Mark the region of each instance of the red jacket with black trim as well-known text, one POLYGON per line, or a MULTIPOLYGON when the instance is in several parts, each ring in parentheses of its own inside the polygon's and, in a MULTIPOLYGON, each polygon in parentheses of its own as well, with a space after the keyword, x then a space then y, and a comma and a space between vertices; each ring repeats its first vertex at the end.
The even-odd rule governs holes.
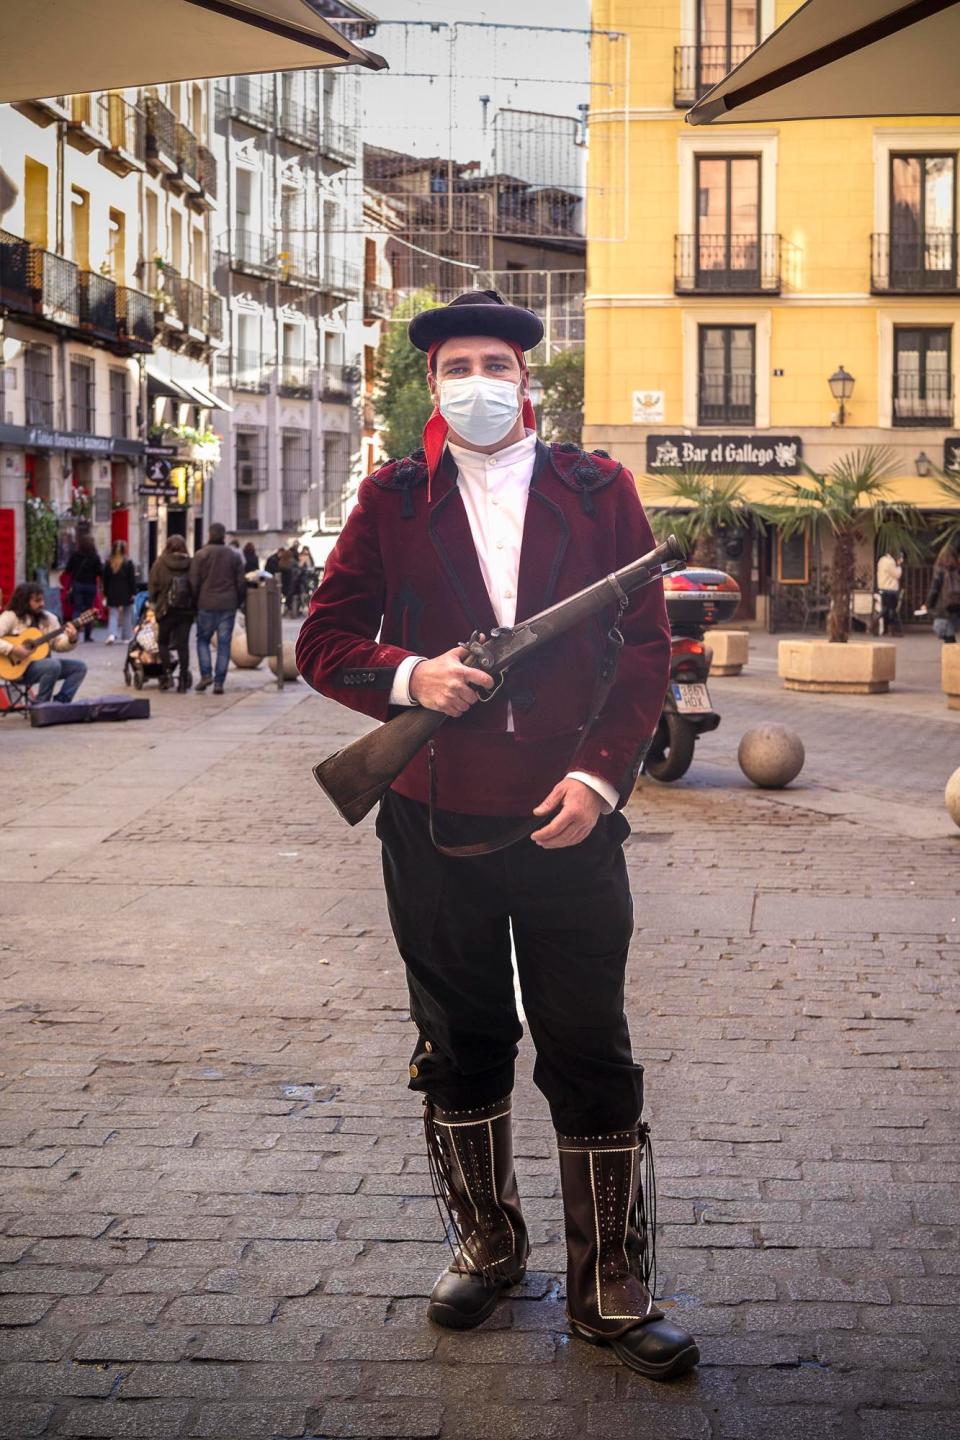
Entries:
MULTIPOLYGON (((330 557, 296 643, 300 674, 321 694, 382 721, 390 717, 389 696, 397 666, 408 655, 438 656, 477 631, 489 633, 496 625, 457 482, 456 464, 447 451, 434 478, 428 507, 425 463, 421 451, 399 462, 389 462, 361 483, 357 502, 330 557)), ((561 636, 513 672, 496 697, 443 726, 434 742, 439 807, 468 814, 526 815, 571 768, 595 774, 614 785, 625 804, 635 782, 644 748, 656 728, 669 676, 670 635, 661 583, 634 592, 621 626, 625 641, 615 684, 595 725, 584 738, 579 733, 587 719, 616 606, 561 636), (513 708, 514 732, 507 732, 507 700, 513 708)), ((524 524, 518 582, 518 623, 648 552, 655 543, 630 473, 601 452, 586 454, 574 446, 538 444, 524 524)), ((429 791, 425 750, 396 778, 394 790, 426 803, 429 791)))

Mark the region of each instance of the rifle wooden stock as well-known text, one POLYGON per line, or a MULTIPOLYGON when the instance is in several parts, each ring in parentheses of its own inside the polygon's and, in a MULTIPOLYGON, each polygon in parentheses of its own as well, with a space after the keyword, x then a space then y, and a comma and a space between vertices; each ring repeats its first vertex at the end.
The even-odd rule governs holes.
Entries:
POLYGON ((313 768, 314 777, 341 815, 351 826, 355 825, 371 810, 401 771, 448 718, 444 713, 428 709, 414 708, 403 712, 329 757, 313 768))
MULTIPOLYGON (((340 814, 352 827, 365 817, 404 768, 448 718, 444 713, 419 707, 404 711, 313 767, 314 777, 340 814)), ((588 617, 603 611, 626 593, 642 588, 683 565, 685 553, 673 534, 651 552, 604 579, 508 629, 496 629, 485 642, 475 634, 467 645, 469 652, 465 662, 492 674, 504 673, 546 643, 588 617)))

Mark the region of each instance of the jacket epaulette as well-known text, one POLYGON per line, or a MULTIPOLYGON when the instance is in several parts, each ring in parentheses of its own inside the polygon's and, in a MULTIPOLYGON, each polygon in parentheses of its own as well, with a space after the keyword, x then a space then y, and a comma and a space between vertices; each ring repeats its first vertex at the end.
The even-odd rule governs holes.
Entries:
POLYGON ((401 459, 391 459, 386 461, 373 472, 369 477, 376 485, 385 490, 398 490, 402 492, 402 499, 400 513, 400 518, 413 518, 415 513, 412 493, 415 488, 426 481, 428 472, 424 450, 420 449, 401 459))
POLYGON ((599 450, 589 453, 569 442, 551 444, 550 448, 553 467, 561 481, 569 488, 579 494, 582 511, 590 517, 596 513, 592 495, 615 481, 623 470, 622 464, 613 460, 604 452, 599 450))

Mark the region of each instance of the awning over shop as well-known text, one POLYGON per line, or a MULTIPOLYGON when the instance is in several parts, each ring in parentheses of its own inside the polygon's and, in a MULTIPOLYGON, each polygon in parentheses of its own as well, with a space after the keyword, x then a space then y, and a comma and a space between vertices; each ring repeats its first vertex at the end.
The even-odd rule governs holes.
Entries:
POLYGON ((800 119, 960 114, 960 0, 809 0, 687 113, 687 122, 696 125, 800 119))
POLYGON ((188 389, 186 385, 167 376, 151 365, 146 365, 146 370, 148 385, 148 392, 153 396, 165 397, 192 404, 200 403, 195 395, 188 389))
POLYGON ((383 59, 355 45, 304 0, 4 0, 0 7, 0 101, 17 102, 43 96, 78 93, 216 76, 356 64, 375 71, 386 67, 383 59))
POLYGON ((189 388, 196 397, 198 403, 205 408, 213 408, 231 412, 233 407, 205 387, 191 380, 189 388))

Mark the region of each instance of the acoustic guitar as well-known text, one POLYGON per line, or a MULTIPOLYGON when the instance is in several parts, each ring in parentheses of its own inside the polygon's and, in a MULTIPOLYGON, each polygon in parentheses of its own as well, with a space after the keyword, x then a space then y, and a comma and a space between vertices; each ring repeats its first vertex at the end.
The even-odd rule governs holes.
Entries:
MULTIPOLYGON (((8 642, 28 649, 30 653, 26 659, 17 662, 11 655, 0 654, 0 681, 15 681, 21 679, 29 665, 35 661, 45 659, 49 655, 51 643, 66 630, 66 623, 52 631, 44 631, 38 628, 29 628, 16 635, 3 636, 8 642)), ((97 615, 95 609, 90 609, 68 622, 79 630, 86 624, 96 619, 97 615)))

